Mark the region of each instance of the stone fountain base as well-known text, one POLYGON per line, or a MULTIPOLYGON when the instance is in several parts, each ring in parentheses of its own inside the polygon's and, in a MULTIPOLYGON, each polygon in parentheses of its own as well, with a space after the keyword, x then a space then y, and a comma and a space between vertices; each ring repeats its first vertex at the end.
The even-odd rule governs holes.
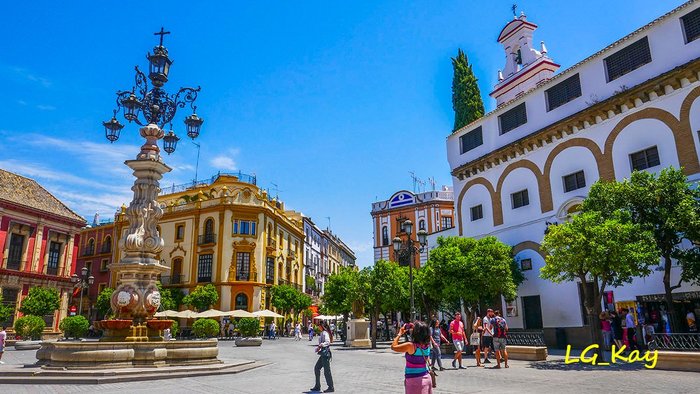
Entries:
POLYGON ((90 341, 78 342, 67 341, 57 342, 42 342, 41 347, 37 352, 36 356, 42 369, 103 369, 157 367, 220 364, 218 357, 218 342, 215 338, 210 340, 166 341, 154 342, 110 342, 104 341, 94 342, 90 341))

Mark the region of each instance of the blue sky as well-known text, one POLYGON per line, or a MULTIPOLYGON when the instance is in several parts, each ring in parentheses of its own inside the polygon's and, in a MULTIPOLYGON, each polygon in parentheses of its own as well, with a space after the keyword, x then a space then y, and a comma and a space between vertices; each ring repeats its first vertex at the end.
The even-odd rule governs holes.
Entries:
MULTIPOLYGON (((409 170, 421 178, 435 177, 438 185, 451 184, 445 151, 445 139, 453 125, 450 58, 462 47, 473 64, 488 111, 495 105, 488 95, 505 57, 495 40, 502 27, 512 18, 510 1, 373 1, 344 2, 308 1, 145 2, 121 1, 112 3, 75 1, 58 5, 52 1, 10 2, 5 7, 5 17, 0 27, 0 83, 4 88, 0 100, 0 167, 34 178, 86 218, 99 211, 102 217, 111 217, 118 206, 130 200, 130 174, 122 161, 134 157, 140 144, 137 128, 129 124, 116 144, 107 143, 100 123, 110 117, 117 90, 132 87, 134 64, 147 69, 145 55, 157 42, 152 33, 164 26, 173 33, 164 40, 174 62, 168 89, 201 84, 198 112, 205 120, 201 136, 200 180, 222 170, 255 173, 262 188, 277 184, 287 207, 304 212, 324 228, 330 215, 332 229, 356 251, 361 267, 372 263, 371 202, 387 198, 396 190, 413 188, 409 170)), ((539 24, 534 41, 544 40, 552 58, 566 68, 684 2, 680 0, 667 1, 637 0, 633 2, 532 0, 518 2, 530 21, 539 24)), ((175 171, 165 176, 163 185, 183 183, 193 179, 197 150, 182 133, 182 112, 174 123, 183 138, 175 154, 165 158, 175 171)))

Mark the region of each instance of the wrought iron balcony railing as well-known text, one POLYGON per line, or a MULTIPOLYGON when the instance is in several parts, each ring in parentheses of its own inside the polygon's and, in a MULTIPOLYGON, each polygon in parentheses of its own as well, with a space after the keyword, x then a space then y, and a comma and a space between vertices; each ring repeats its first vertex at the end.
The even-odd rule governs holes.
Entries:
POLYGON ((655 333, 652 337, 652 341, 648 344, 649 350, 662 350, 685 351, 700 351, 700 333, 673 333, 669 334, 665 333, 655 333))
POLYGON ((208 234, 199 235, 198 238, 198 245, 213 244, 217 243, 216 242, 216 234, 212 233, 206 233, 208 234))
POLYGON ((161 276, 160 280, 162 284, 162 285, 166 286, 171 285, 176 285, 186 283, 187 281, 185 276, 181 274, 172 274, 174 275, 166 276, 161 276))

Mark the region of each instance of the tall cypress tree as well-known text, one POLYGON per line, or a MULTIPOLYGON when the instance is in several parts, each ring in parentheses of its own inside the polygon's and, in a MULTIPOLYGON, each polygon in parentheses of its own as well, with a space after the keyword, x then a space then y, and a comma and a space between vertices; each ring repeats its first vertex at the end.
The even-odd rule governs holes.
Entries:
POLYGON ((458 129, 478 119, 484 115, 484 107, 479 88, 477 83, 477 79, 474 74, 466 56, 463 51, 459 48, 457 58, 452 58, 452 62, 454 73, 452 87, 452 96, 453 108, 455 112, 455 121, 453 131, 458 129))

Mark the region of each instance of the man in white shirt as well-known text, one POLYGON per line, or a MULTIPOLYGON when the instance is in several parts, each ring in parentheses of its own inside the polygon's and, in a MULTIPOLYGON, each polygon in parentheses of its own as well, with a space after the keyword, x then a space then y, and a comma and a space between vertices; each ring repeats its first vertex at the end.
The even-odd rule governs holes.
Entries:
POLYGON ((491 323, 491 319, 495 317, 493 309, 488 309, 487 312, 482 321, 483 330, 482 343, 482 349, 485 358, 483 362, 485 364, 491 363, 488 357, 489 353, 493 347, 493 328, 491 323))

